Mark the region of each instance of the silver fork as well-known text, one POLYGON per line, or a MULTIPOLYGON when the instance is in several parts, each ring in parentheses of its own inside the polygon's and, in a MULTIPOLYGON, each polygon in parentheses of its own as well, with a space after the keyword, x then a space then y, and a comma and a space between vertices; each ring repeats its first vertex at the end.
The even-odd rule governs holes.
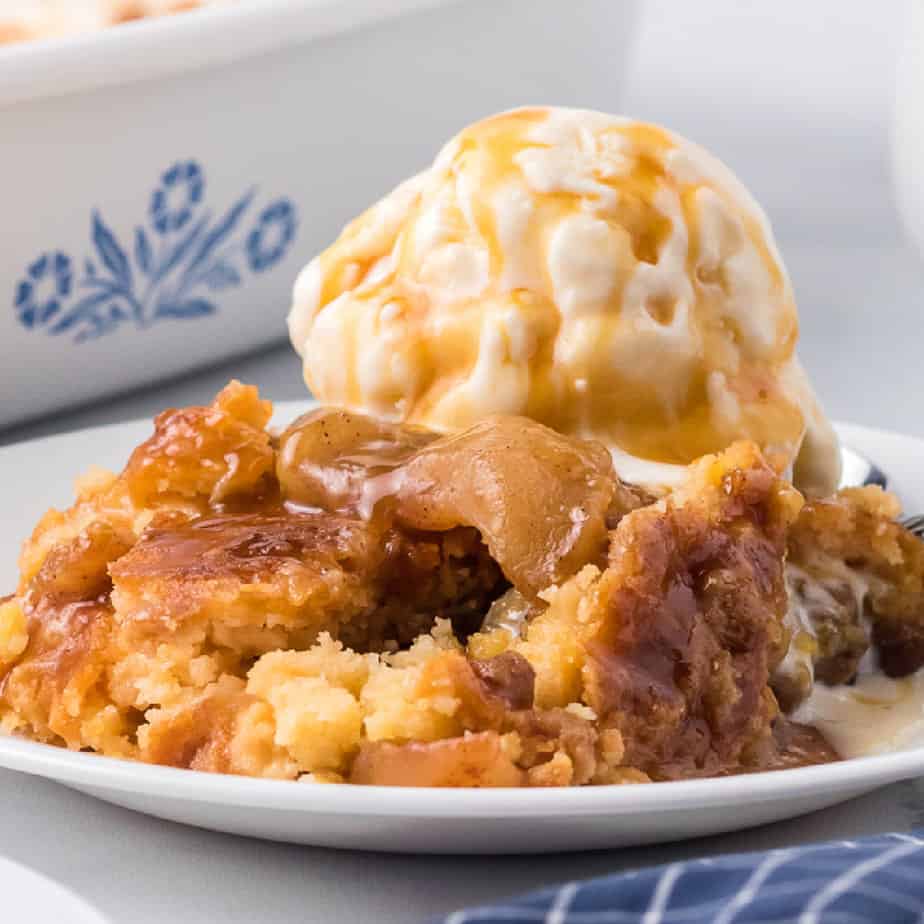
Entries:
POLYGON ((919 514, 906 517, 899 521, 902 526, 918 538, 924 539, 924 514, 919 514))
POLYGON ((841 446, 841 453, 842 471, 840 488, 874 485, 884 488, 887 486, 887 477, 881 469, 864 456, 846 446, 841 446))

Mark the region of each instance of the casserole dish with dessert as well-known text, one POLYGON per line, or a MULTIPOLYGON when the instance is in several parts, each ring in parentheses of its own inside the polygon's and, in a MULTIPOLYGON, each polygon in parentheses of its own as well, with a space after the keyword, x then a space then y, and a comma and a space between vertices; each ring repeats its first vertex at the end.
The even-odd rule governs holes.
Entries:
POLYGON ((280 340, 294 273, 363 205, 426 162, 456 127, 498 107, 537 97, 612 108, 618 100, 634 4, 579 0, 566 11, 554 0, 241 0, 77 34, 0 46, 0 192, 6 215, 0 240, 0 426, 180 373, 280 340), (508 66, 515 47, 518 67, 508 66))

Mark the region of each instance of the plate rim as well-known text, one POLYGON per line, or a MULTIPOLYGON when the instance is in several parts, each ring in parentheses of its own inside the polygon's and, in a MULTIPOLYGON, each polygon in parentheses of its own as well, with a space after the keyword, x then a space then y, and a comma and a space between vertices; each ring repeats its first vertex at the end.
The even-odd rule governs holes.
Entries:
MULTIPOLYGON (((618 816, 649 812, 675 812, 728 805, 730 799, 764 802, 812 797, 822 788, 845 793, 864 791, 924 775, 924 746, 815 766, 742 774, 734 776, 647 784, 573 787, 539 788, 466 789, 366 786, 344 783, 306 783, 218 774, 147 764, 67 749, 0 733, 0 768, 26 773, 68 785, 174 799, 182 802, 294 811, 316 815, 343 816, 441 818, 464 817, 552 817, 599 814, 618 816)), ((68 437, 115 436, 118 431, 152 424, 149 418, 137 418, 28 440, 0 447, 0 461, 68 437)), ((840 435, 863 442, 896 440, 912 444, 924 460, 924 439, 909 434, 848 423, 835 424, 840 435)), ((313 398, 275 402, 274 418, 317 405, 313 398)))
POLYGON ((191 803, 293 811, 320 815, 394 817, 528 817, 597 814, 632 815, 651 810, 662 812, 729 805, 730 798, 761 802, 812 796, 822 787, 834 793, 876 788, 924 774, 924 747, 813 766, 710 778, 643 784, 540 788, 446 788, 369 786, 344 783, 313 783, 245 777, 154 765, 67 749, 9 736, 0 736, 0 767, 53 780, 66 785, 160 797, 191 803))

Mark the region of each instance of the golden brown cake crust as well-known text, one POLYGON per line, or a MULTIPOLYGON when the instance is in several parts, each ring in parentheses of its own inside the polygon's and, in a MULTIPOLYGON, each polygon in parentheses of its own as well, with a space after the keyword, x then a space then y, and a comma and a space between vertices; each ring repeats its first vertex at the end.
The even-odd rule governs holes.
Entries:
POLYGON ((154 435, 137 448, 120 477, 97 473, 82 485, 76 504, 66 512, 49 511, 24 547, 19 591, 3 610, 22 623, 28 643, 6 656, 0 644, 0 707, 6 726, 71 747, 95 747, 95 735, 104 735, 103 750, 171 764, 195 753, 198 767, 213 753, 216 770, 228 766, 209 742, 209 725, 227 727, 228 707, 216 708, 218 681, 233 679, 240 685, 254 659, 272 650, 309 647, 322 632, 333 632, 361 651, 408 643, 444 615, 463 623, 486 608, 503 579, 472 529, 429 534, 398 530, 381 517, 368 521, 301 511, 286 511, 275 482, 275 449, 266 428, 271 409, 253 389, 232 382, 211 405, 166 412, 156 419, 154 435), (136 740, 145 711, 160 709, 155 729, 136 740), (163 716, 166 706, 178 707, 169 730, 163 716), (201 747, 189 744, 192 726, 198 728, 201 747), (234 508, 251 508, 255 513, 223 513, 234 508), (100 708, 109 710, 102 729, 98 717, 100 708))
POLYGON ((620 728, 626 747, 626 762, 657 778, 713 774, 750 762, 759 763, 761 749, 766 747, 777 709, 767 690, 770 662, 782 650, 782 621, 786 603, 783 568, 786 528, 798 509, 798 501, 771 468, 744 447, 734 447, 727 459, 702 466, 681 504, 670 500, 663 511, 650 507, 626 516, 614 535, 606 575, 605 610, 599 630, 588 643, 590 658, 585 670, 589 704, 606 723, 620 728))
POLYGON ((333 411, 297 423, 280 438, 267 429, 272 408, 251 388, 232 381, 210 405, 164 412, 119 476, 95 470, 80 480, 72 508, 46 513, 23 548, 17 593, 0 601, 0 721, 7 731, 64 746, 198 770, 320 782, 446 786, 550 786, 621 783, 744 772, 834 759, 818 735, 782 720, 770 680, 788 648, 786 554, 801 567, 861 568, 869 579, 874 634, 888 669, 901 673, 921 644, 924 553, 894 522, 888 497, 864 491, 806 505, 751 444, 737 444, 692 466, 686 484, 660 500, 618 482, 599 446, 563 438, 520 418, 507 418, 457 438, 394 434, 386 426, 333 411), (389 464, 335 443, 335 432, 405 447, 389 464), (328 491, 351 500, 332 511, 310 504, 328 491), (377 477, 375 502, 363 510, 363 483, 377 477), (500 622, 483 621, 500 598, 500 622))
MULTIPOLYGON (((924 667, 924 544, 895 522, 900 510, 895 497, 873 486, 843 490, 832 499, 815 501, 806 505, 790 536, 790 558, 794 563, 823 574, 846 566, 867 588, 865 614, 872 628, 872 641, 877 647, 881 667, 889 676, 903 676, 924 667)), ((868 645, 855 646, 852 662, 853 670, 868 645)), ((838 679, 852 672, 849 666, 838 679)))

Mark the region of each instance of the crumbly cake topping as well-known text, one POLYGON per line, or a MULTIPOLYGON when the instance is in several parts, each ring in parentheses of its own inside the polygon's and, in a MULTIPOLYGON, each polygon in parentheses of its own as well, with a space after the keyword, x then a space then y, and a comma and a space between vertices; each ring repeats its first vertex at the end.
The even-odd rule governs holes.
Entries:
POLYGON ((815 731, 790 725, 780 669, 791 643, 785 562, 820 581, 836 567, 861 569, 869 580, 868 634, 856 637, 856 622, 821 607, 813 617, 828 633, 815 654, 815 671, 852 671, 872 643, 890 673, 905 674, 924 663, 924 551, 891 521, 895 511, 887 494, 854 491, 808 505, 748 442, 691 466, 685 485, 659 500, 618 481, 603 447, 559 435, 526 418, 499 418, 449 438, 328 409, 298 420, 278 436, 266 430, 272 408, 251 388, 233 382, 209 405, 165 412, 119 476, 96 470, 80 481, 74 506, 46 514, 22 549, 20 585, 0 605, 0 720, 6 731, 69 747, 192 769, 288 779, 431 786, 579 785, 697 777, 835 759, 837 755, 815 731))

